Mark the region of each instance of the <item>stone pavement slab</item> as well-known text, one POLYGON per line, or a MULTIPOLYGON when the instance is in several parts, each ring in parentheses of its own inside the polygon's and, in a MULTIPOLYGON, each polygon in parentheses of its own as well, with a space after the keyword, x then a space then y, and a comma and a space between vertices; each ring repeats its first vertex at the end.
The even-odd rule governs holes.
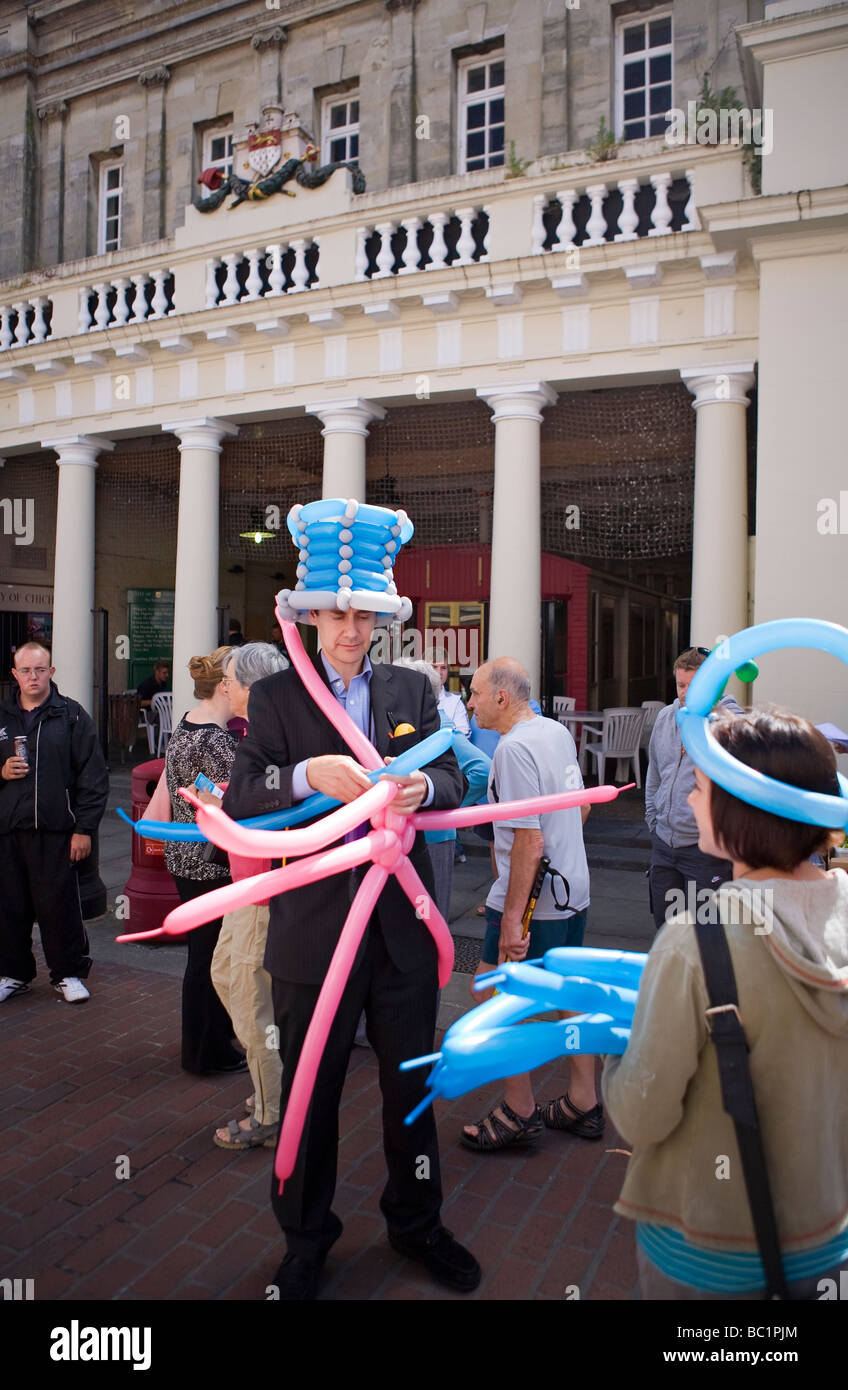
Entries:
MULTIPOLYGON (((263 1299, 284 1249, 268 1202, 273 1152, 227 1153, 212 1145, 212 1129, 244 1111, 245 1077, 190 1077, 179 1066, 180 981, 170 962, 167 971, 96 958, 89 1004, 72 1007, 54 997, 38 950, 39 974, 31 993, 0 1006, 0 1047, 4 1061, 0 1097, 2 1208, 0 1278, 34 1278, 36 1299, 263 1299)), ((478 1156, 463 1149, 456 1139, 462 1123, 477 1120, 500 1095, 493 1085, 451 1102, 437 1101, 447 1224, 479 1257, 486 1276, 472 1300, 560 1300, 577 1290, 581 1299, 633 1298, 636 1289, 633 1229, 610 1210, 627 1163, 614 1130, 594 1144, 547 1131, 534 1151, 478 1156)), ((337 1204, 346 1229, 328 1261, 322 1300, 455 1300, 387 1246, 378 1201, 384 1178, 376 1062, 370 1050, 354 1049, 341 1111, 337 1204)), ((568 1087, 567 1063, 556 1063, 538 1072, 539 1097, 554 1097, 568 1087)), ((445 996, 445 1022, 463 1006, 469 976, 455 976, 445 996)), ((144 953, 182 966, 182 949, 144 953)))

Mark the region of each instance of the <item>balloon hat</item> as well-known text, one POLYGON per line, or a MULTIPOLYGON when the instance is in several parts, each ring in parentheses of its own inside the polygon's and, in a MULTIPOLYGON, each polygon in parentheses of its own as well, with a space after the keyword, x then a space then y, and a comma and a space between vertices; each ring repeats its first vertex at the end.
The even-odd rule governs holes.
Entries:
POLYGON ((277 596, 277 606, 282 619, 310 623, 309 610, 356 608, 375 612, 377 625, 385 625, 396 619, 407 621, 413 612, 410 600, 399 596, 393 578, 394 560, 415 532, 405 511, 360 503, 354 499, 335 498, 294 505, 287 516, 288 529, 299 552, 296 589, 282 589, 277 596))
POLYGON ((796 647, 826 651, 848 664, 848 630, 836 624, 814 619, 781 619, 742 630, 720 643, 696 672, 687 691, 686 704, 676 713, 682 741, 693 762, 713 781, 740 800, 784 818, 830 829, 848 828, 848 779, 837 772, 839 794, 829 794, 792 787, 741 763, 718 743, 709 728, 709 715, 731 673, 752 662, 751 658, 775 649, 796 647))

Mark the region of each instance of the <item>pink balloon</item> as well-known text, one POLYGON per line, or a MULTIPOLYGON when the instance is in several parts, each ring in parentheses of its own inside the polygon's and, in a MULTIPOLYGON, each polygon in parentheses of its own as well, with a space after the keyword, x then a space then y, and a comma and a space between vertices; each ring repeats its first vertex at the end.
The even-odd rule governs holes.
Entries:
POLYGON ((296 624, 281 618, 279 608, 274 609, 292 663, 306 689, 321 710, 340 734, 364 767, 372 771, 385 766, 384 760, 323 682, 304 649, 296 624))
POLYGON ((544 813, 589 804, 603 803, 615 799, 621 791, 629 790, 634 784, 621 787, 604 786, 565 792, 505 803, 482 804, 450 811, 420 812, 410 817, 416 829, 429 830, 465 827, 471 825, 544 813))
POLYGON ((329 813, 319 820, 305 827, 279 831, 250 829, 231 819, 221 808, 202 803, 192 794, 181 788, 180 793, 197 809, 197 825, 205 836, 219 847, 245 857, 268 858, 286 858, 314 853, 346 835, 385 808, 398 792, 398 783, 382 780, 350 802, 329 813))
POLYGON ((388 871, 375 863, 368 871, 356 893, 319 994, 298 1061, 283 1121, 275 1162, 275 1171, 282 1192, 284 1182, 293 1171, 307 1113, 327 1038, 364 932, 388 877, 388 871))

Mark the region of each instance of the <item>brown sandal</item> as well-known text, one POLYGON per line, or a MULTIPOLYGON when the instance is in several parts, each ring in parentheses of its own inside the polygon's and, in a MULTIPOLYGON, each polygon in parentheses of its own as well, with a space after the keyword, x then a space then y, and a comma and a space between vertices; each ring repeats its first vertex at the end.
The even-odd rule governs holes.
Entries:
POLYGON ((489 1112, 477 1125, 478 1133, 474 1137, 462 1131, 460 1139, 464 1146, 478 1153, 493 1152, 514 1145, 522 1145, 534 1142, 540 1137, 543 1128, 539 1108, 535 1105, 533 1114, 528 1117, 521 1117, 503 1101, 489 1112), (506 1124, 496 1113, 499 1108, 510 1123, 506 1124))
POLYGON ((590 1141, 599 1140, 604 1136, 605 1124, 602 1104, 597 1104, 589 1111, 582 1111, 573 1105, 567 1094, 541 1107, 541 1117, 546 1128, 562 1131, 590 1141))

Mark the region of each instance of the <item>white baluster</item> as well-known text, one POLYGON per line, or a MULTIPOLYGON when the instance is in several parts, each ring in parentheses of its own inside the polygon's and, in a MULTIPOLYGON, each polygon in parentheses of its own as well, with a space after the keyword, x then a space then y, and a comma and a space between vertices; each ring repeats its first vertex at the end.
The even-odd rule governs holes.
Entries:
POLYGON ((37 342, 43 342, 47 338, 48 328, 43 314, 48 303, 47 299, 43 297, 37 297, 32 300, 32 304, 35 310, 35 314, 32 326, 32 332, 33 340, 37 342))
POLYGON ((215 307, 217 303, 220 291, 217 283, 216 272, 222 262, 217 258, 208 258, 206 264, 207 269, 205 291, 207 309, 215 307))
POLYGON ((543 218, 544 210, 547 200, 544 194, 538 194, 533 197, 533 215, 531 229, 531 255, 542 254, 547 234, 543 218))
POLYGON ((615 234, 614 241, 619 242, 637 239, 638 215, 635 209, 635 196, 638 189, 638 178, 629 178, 618 181, 618 187, 622 195, 623 205, 618 220, 619 231, 615 234))
POLYGON ((476 215, 476 209, 472 208, 456 209, 455 216, 460 219, 461 229, 457 244, 458 259, 453 264, 462 266, 472 264, 475 244, 472 228, 474 219, 476 215))
POLYGON ((681 231, 700 230, 701 225, 695 200, 694 176, 694 170, 686 170, 685 174, 689 187, 689 197, 684 209, 684 221, 681 227, 681 231))
POLYGON ((223 289, 224 297, 220 302, 222 306, 229 306, 238 302, 240 289, 237 272, 237 268, 240 258, 237 253, 228 253, 222 258, 227 271, 223 289))
POLYGON ((12 311, 11 306, 3 306, 0 310, 0 351, 5 351, 9 349, 13 341, 13 333, 11 327, 11 319, 12 311))
POLYGON ((17 315, 17 322, 15 330, 14 345, 23 345, 29 340, 30 334, 28 326, 26 322, 26 315, 30 306, 28 301, 23 301, 13 305, 17 315))
POLYGON ((166 303, 169 292, 171 299, 171 307, 166 310, 167 316, 175 315, 178 311, 173 302, 176 284, 176 278, 173 268, 166 268, 165 272, 166 282, 169 278, 172 282, 172 288, 170 292, 166 291, 166 303))
POLYGON ((87 333, 92 327, 92 317, 89 302, 92 291, 92 286, 83 286, 80 290, 80 294, 78 320, 77 330, 79 334, 87 333))
POLYGON ((418 246, 417 235, 418 230, 422 224, 418 217, 407 218, 401 225, 406 231, 406 244, 402 256, 402 264, 398 274, 404 275, 415 272, 419 269, 420 254, 418 246))
POLYGON ((275 244, 265 248, 269 259, 267 263, 269 270, 269 289, 266 297, 276 297, 284 293, 285 275, 282 265, 283 244, 275 244))
POLYGON ((576 233, 573 211, 577 196, 576 190, 565 190, 557 192, 556 196, 562 208, 562 216, 556 232, 555 249, 573 246, 576 233))
POLYGON ((146 321, 148 314, 148 308, 145 288, 150 278, 146 273, 132 276, 132 282, 134 286, 133 311, 132 317, 128 320, 128 324, 135 324, 146 321))
POLYGON ((605 183, 587 187, 586 191, 591 200, 591 213, 586 227, 587 235, 584 245, 591 246, 601 245, 605 243, 606 222, 603 212, 603 201, 607 191, 605 183))
POLYGON ((372 279, 391 277, 394 262, 394 254, 391 243, 391 239, 394 231, 394 225, 389 221, 376 226, 376 232, 380 235, 381 243, 376 262, 377 269, 372 279))
POLYGON ((310 247, 306 249, 315 251, 315 258, 312 273, 313 278, 311 286, 308 282, 306 288, 312 288, 320 283, 319 271, 320 263, 320 242, 319 238, 313 237, 310 247))
POLYGON ((244 299, 250 301, 260 298, 262 293, 262 279, 259 267, 260 248, 255 248, 246 252, 249 264, 249 268, 246 283, 246 292, 244 299))
POLYGON ((366 248, 366 242, 370 234, 370 228, 358 228, 356 235, 355 270, 355 281, 361 281, 367 279, 368 258, 366 248))
POLYGON ((151 305, 150 319, 159 319, 167 315, 168 298, 165 288, 165 281, 169 273, 167 267, 153 271, 154 289, 151 305))
POLYGON ((448 219, 446 214, 440 213, 433 213, 429 219, 433 229, 433 238, 429 253, 431 259, 425 270, 437 270, 445 267, 448 252, 444 234, 444 229, 448 219))
POLYGON ((650 176, 650 181, 655 191, 656 199, 651 218, 652 224, 648 236, 663 236, 669 234, 671 220, 673 214, 668 202, 668 190, 671 183, 671 174, 666 173, 650 176))
POLYGON ((488 261, 488 248, 487 243, 489 231, 491 227, 492 219, 491 209, 485 206, 481 206, 478 211, 481 218, 481 227, 482 225, 482 218, 485 217, 485 234, 480 246, 480 253, 478 259, 478 264, 488 261))
POLYGON ((113 320, 115 325, 123 325, 128 321, 130 313, 127 292, 131 284, 130 279, 123 278, 114 280, 114 286, 117 296, 113 311, 113 320))
POLYGON ((95 321, 96 329, 100 331, 106 328, 110 320, 110 310, 107 302, 109 293, 111 289, 111 284, 104 282, 95 287, 98 297, 95 313, 95 321))
POLYGON ((305 261, 306 243, 302 238, 292 242, 291 246, 295 253, 295 261, 292 272, 292 292, 302 292, 308 289, 309 272, 305 261))

